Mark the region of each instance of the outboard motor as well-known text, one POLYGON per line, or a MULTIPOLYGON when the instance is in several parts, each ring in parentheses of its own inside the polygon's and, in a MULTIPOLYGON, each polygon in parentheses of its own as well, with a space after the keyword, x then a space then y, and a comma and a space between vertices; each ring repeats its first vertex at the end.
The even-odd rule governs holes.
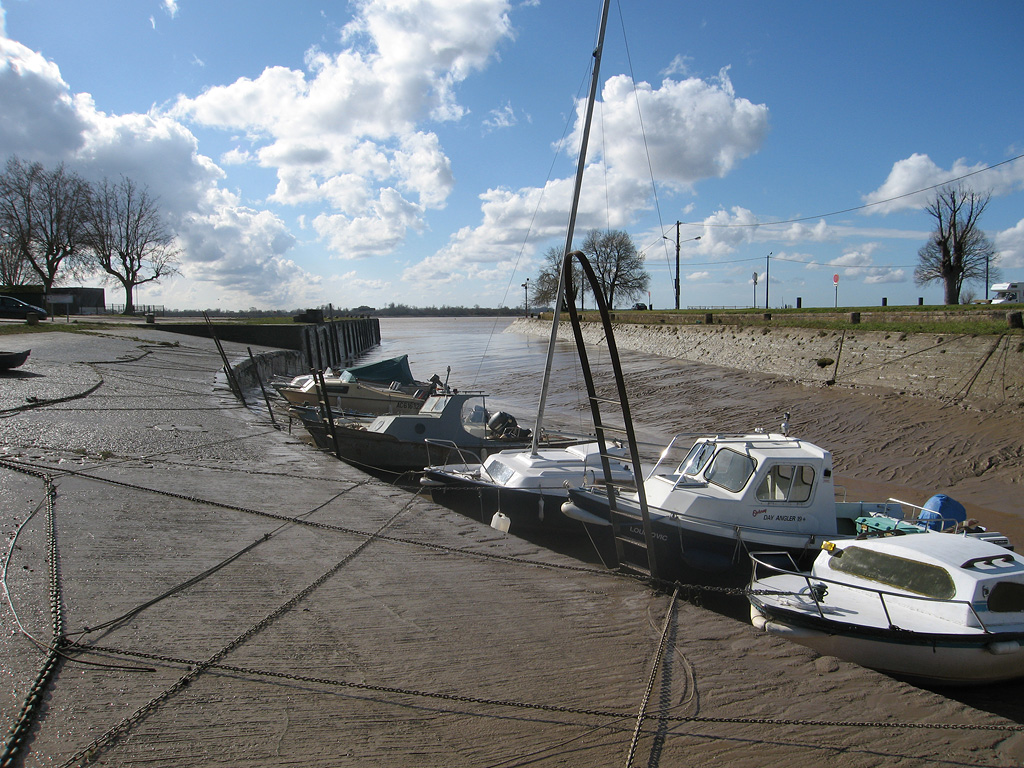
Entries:
POLYGON ((491 416, 487 424, 488 428, 494 435, 504 435, 508 430, 517 428, 517 423, 516 418, 506 412, 500 411, 491 416))

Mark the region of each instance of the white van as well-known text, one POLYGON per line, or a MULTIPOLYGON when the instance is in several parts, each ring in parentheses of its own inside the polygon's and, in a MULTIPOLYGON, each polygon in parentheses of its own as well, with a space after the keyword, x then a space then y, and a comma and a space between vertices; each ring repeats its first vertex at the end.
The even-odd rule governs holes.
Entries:
POLYGON ((991 285, 991 290, 995 295, 991 301, 992 304, 1013 303, 1024 303, 1024 283, 1016 282, 1008 282, 1006 283, 999 283, 991 285))

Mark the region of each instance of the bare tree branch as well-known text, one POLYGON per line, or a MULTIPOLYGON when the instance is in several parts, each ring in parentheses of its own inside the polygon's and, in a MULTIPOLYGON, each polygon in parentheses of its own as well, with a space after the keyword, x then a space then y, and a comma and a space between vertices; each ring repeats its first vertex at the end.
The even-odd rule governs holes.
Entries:
POLYGON ((920 285, 938 281, 944 284, 944 304, 958 304, 965 281, 983 281, 996 279, 997 272, 994 266, 995 250, 978 223, 992 195, 979 193, 960 185, 943 187, 925 209, 935 220, 936 226, 929 240, 918 252, 919 263, 914 272, 915 284, 920 285))
POLYGON ((163 218, 156 199, 150 195, 147 188, 141 188, 130 178, 122 177, 119 183, 113 184, 106 179, 95 188, 92 201, 88 241, 97 266, 122 285, 125 291, 125 315, 135 312, 133 293, 136 286, 158 281, 162 278, 177 273, 179 251, 173 247, 174 239, 163 218))
POLYGON ((90 193, 89 185, 76 174, 66 170, 63 164, 48 172, 40 163, 26 163, 12 155, 0 179, 0 228, 5 242, 41 279, 48 293, 61 272, 73 275, 86 268, 87 256, 84 244, 90 193))

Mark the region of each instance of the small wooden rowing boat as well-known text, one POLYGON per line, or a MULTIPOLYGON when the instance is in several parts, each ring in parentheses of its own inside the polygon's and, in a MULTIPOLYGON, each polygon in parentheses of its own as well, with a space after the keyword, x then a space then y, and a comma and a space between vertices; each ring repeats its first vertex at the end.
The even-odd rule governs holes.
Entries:
POLYGON ((0 351, 0 370, 7 370, 17 368, 25 363, 29 355, 31 350, 26 350, 17 352, 0 351))

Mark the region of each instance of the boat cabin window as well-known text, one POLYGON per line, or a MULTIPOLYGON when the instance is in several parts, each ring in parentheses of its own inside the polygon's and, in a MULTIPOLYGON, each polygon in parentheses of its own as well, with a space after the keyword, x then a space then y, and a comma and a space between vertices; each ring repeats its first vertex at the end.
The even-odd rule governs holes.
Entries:
POLYGON ((1003 613, 1020 612, 1024 611, 1024 584, 1013 582, 998 582, 993 588, 988 598, 988 606, 990 611, 1003 613))
POLYGON ((938 566, 895 556, 862 547, 849 546, 841 550, 841 555, 833 554, 829 564, 834 570, 935 599, 953 599, 956 591, 951 575, 944 569, 938 566))
POLYGON ((490 461, 487 465, 487 474, 497 483, 504 484, 514 476, 515 472, 512 468, 500 461, 495 459, 490 461))
POLYGON ((449 401, 449 398, 439 397, 430 402, 427 403, 422 410, 425 412, 441 413, 449 401))
POLYGON ((756 496, 759 501, 785 501, 793 503, 805 502, 810 498, 814 475, 813 467, 809 465, 774 465, 768 469, 757 489, 756 496))
POLYGON ((703 469, 714 453, 715 444, 706 442, 698 442, 693 445, 688 453, 679 466, 678 473, 682 475, 694 476, 699 474, 703 469))
POLYGON ((749 457, 729 449, 722 449, 715 456, 710 466, 705 473, 705 477, 709 482, 734 492, 741 490, 754 472, 754 461, 749 457))

